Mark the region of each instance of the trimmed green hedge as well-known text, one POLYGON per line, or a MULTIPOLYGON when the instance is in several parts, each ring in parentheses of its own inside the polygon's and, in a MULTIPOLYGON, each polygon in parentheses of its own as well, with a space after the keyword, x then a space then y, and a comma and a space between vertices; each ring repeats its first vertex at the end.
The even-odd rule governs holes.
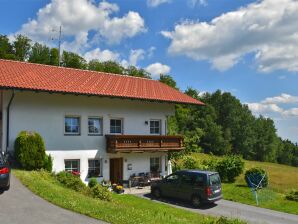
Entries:
POLYGON ((248 185, 249 186, 253 185, 255 187, 259 185, 259 187, 266 187, 268 186, 268 182, 269 180, 267 172, 263 169, 258 167, 255 167, 250 169, 245 172, 245 180, 248 185))
POLYGON ((42 138, 38 133, 34 132, 25 131, 21 131, 17 137, 15 141, 15 152, 16 158, 23 168, 27 170, 30 170, 45 169, 50 172, 52 171, 52 157, 47 155, 45 151, 45 144, 42 138))

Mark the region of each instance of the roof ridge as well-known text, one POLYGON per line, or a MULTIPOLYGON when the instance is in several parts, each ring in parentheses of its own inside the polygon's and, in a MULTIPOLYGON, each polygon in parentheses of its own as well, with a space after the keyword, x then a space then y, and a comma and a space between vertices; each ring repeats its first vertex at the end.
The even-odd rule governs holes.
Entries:
POLYGON ((72 70, 78 71, 82 71, 94 73, 98 73, 108 75, 121 76, 138 79, 142 79, 152 81, 159 81, 153 79, 142 77, 132 76, 124 74, 120 74, 105 72, 90 70, 86 69, 82 69, 67 67, 60 66, 54 65, 50 65, 46 64, 36 63, 24 61, 13 60, 5 59, 1 59, 0 57, 0 61, 4 61, 16 63, 21 63, 25 64, 34 65, 50 67, 72 70))

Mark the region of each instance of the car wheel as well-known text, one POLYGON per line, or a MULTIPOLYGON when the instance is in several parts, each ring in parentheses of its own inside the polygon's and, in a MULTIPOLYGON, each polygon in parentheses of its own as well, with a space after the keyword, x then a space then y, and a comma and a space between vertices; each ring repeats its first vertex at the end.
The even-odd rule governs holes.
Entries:
POLYGON ((195 195, 194 195, 191 200, 191 202, 192 206, 196 208, 200 207, 201 203, 201 200, 199 196, 195 195))
POLYGON ((9 185, 3 189, 6 191, 8 191, 10 189, 10 185, 9 185))
POLYGON ((160 189, 157 188, 153 190, 153 196, 156 198, 160 198, 161 197, 161 193, 160 189))

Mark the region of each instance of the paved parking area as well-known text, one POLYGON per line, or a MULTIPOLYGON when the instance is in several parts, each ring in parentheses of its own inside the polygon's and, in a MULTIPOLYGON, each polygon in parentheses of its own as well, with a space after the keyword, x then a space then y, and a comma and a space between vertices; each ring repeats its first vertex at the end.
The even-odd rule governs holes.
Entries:
POLYGON ((37 196, 30 191, 25 187, 12 175, 11 180, 11 189, 8 191, 0 195, 0 223, 3 224, 101 224, 106 223, 80 214, 69 211, 54 205, 37 196))

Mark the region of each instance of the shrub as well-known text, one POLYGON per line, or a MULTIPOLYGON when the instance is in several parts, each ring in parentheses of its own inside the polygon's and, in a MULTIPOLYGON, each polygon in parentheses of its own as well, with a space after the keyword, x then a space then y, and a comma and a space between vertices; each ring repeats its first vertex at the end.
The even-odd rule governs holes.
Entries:
POLYGON ((219 174, 222 180, 222 181, 231 182, 235 182, 235 178, 241 174, 242 172, 243 174, 244 167, 244 163, 241 157, 239 156, 233 155, 231 156, 226 156, 221 160, 218 161, 215 168, 216 170, 219 174))
POLYGON ((52 170, 52 163, 51 158, 48 157, 45 152, 45 146, 44 142, 42 138, 38 133, 34 132, 33 132, 24 131, 20 132, 15 141, 15 150, 16 158, 23 168, 27 170, 35 170, 43 168, 50 171, 52 170))
POLYGON ((260 187, 267 187, 268 185, 268 175, 264 169, 257 167, 249 169, 245 173, 245 180, 249 187, 252 183, 255 187, 256 186, 260 184, 260 187), (264 176, 265 174, 265 178, 264 176))
POLYGON ((61 171, 63 172, 59 172, 56 176, 57 180, 66 187, 74 190, 80 192, 84 191, 87 187, 86 186, 82 181, 79 176, 73 174, 65 171, 61 171))
POLYGON ((289 200, 298 202, 298 190, 294 190, 290 191, 286 196, 286 199, 289 200))
POLYGON ((52 172, 53 162, 53 157, 52 159, 51 155, 46 155, 45 159, 44 168, 46 170, 49 172, 52 172))
POLYGON ((95 178, 91 178, 88 183, 88 185, 91 189, 92 188, 98 184, 97 179, 95 178))
POLYGON ((112 194, 107 187, 101 186, 100 184, 96 184, 92 189, 91 187, 92 195, 95 198, 101 199, 99 200, 111 201, 112 199, 112 194))
POLYGON ((196 162, 194 158, 190 156, 187 156, 183 158, 183 168, 188 169, 195 169, 196 167, 196 162))

